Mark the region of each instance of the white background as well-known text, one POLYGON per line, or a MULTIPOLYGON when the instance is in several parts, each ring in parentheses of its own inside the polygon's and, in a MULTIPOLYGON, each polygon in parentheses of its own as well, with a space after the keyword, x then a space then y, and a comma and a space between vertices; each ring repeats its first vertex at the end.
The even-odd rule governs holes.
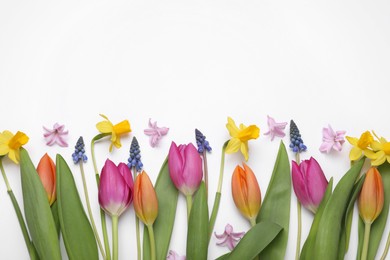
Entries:
MULTIPOLYGON (((11 1, 0 0, 0 99, 1 112, 0 130, 23 131, 31 138, 26 146, 35 164, 46 151, 54 159, 56 153, 61 153, 71 166, 83 201, 81 178, 78 167, 72 165, 71 156, 75 142, 81 134, 87 144, 97 132, 95 125, 100 120, 99 113, 105 114, 115 123, 125 119, 129 120, 133 130, 131 134, 122 139, 123 147, 108 154, 108 140, 97 144, 97 158, 100 169, 107 157, 118 163, 127 160, 132 135, 140 141, 145 168, 154 183, 172 140, 181 143, 194 142, 194 129, 198 128, 206 135, 214 150, 208 157, 210 176, 210 195, 216 190, 222 144, 229 138, 225 125, 229 115, 238 123, 257 124, 261 129, 260 139, 250 142, 250 158, 247 164, 255 171, 264 197, 271 174, 279 143, 262 134, 267 131, 267 114, 279 121, 295 120, 309 150, 302 155, 303 160, 313 156, 320 162, 328 179, 333 176, 337 182, 349 167, 348 153, 351 145, 345 144, 342 153, 321 154, 318 150, 322 136, 322 128, 330 124, 337 130, 346 130, 348 135, 359 136, 364 130, 374 130, 380 135, 390 138, 390 126, 388 122, 390 74, 390 3, 386 1, 168 1, 11 1), (42 126, 50 127, 56 122, 64 124, 69 131, 69 148, 49 147, 45 145, 42 126), (149 118, 171 129, 157 148, 151 148, 143 132, 149 118)), ((0 181, 0 258, 5 259, 28 259, 21 231, 3 181, 0 181)), ((222 233, 227 223, 233 224, 235 231, 247 231, 250 225, 236 210, 231 196, 230 177, 235 166, 243 161, 242 154, 227 155, 221 206, 215 229, 218 233, 222 233)), ((120 259, 134 259, 136 255, 134 224, 134 211, 132 208, 121 216, 119 225, 120 247, 120 259)), ((186 221, 185 200, 180 196, 171 248, 185 255, 186 221)), ((4 158, 4 166, 18 201, 22 204, 19 168, 4 158)), ((286 259, 292 259, 295 252, 296 230, 296 198, 292 193, 290 231, 286 259)), ((86 166, 95 219, 99 223, 97 193, 91 161, 86 166)), ((351 245, 346 259, 356 259, 357 215, 355 211, 351 245)), ((209 259, 214 259, 228 250, 217 246, 214 237, 209 246, 209 259)), ((311 213, 303 209, 303 239, 307 235, 312 219, 311 213)), ((381 255, 385 242, 384 238, 379 250, 381 255)), ((290 140, 286 137, 282 139, 288 145, 290 140)), ((210 196, 210 206, 214 196, 210 196)))

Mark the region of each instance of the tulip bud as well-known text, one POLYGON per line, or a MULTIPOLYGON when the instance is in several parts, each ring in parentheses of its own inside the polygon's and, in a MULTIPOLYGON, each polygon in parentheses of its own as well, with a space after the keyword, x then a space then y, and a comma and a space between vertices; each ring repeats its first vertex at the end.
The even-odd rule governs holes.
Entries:
POLYGON ((328 182, 320 166, 316 160, 312 157, 308 160, 303 160, 299 165, 294 161, 292 161, 292 180, 294 191, 298 199, 303 206, 311 211, 315 214, 319 205, 321 202, 327 188, 328 182))
POLYGON ((187 145, 181 145, 177 146, 173 141, 169 150, 168 161, 170 175, 171 179, 177 189, 181 191, 185 196, 193 195, 195 191, 199 188, 203 176, 202 165, 202 160, 195 146, 191 142, 187 145))
POLYGON ((243 215, 251 221, 253 221, 257 216, 260 209, 261 203, 261 194, 259 186, 256 178, 252 170, 244 163, 243 168, 238 165, 235 169, 232 176, 232 193, 234 202, 236 206, 243 215))
POLYGON ((119 216, 128 208, 131 203, 133 199, 133 181, 131 172, 125 163, 121 163, 117 166, 111 161, 107 159, 101 173, 100 177, 98 197, 99 199, 99 203, 103 210, 111 216, 119 216))
POLYGON ((50 206, 51 205, 55 202, 56 198, 56 169, 55 165, 53 161, 47 153, 41 158, 41 159, 37 167, 37 172, 40 178, 47 195, 49 202, 50 206))
POLYGON ((383 185, 382 178, 379 172, 376 167, 371 167, 366 174, 366 178, 365 179, 359 196, 358 205, 359 209, 359 213, 361 217, 365 223, 370 224, 378 217, 382 210, 384 202, 384 190, 383 185))
POLYGON ((148 176, 144 170, 136 178, 134 189, 134 208, 137 215, 140 220, 147 226, 152 225, 157 217, 158 213, 158 202, 156 194, 153 186, 148 176))

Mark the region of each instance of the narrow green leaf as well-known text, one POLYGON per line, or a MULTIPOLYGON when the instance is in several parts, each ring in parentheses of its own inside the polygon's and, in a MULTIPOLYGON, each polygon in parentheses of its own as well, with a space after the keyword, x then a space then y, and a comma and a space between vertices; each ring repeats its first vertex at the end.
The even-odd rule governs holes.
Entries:
MULTIPOLYGON (((377 168, 381 174, 384 187, 384 205, 381 213, 376 220, 372 223, 371 227, 370 236, 367 259, 372 260, 370 259, 375 259, 383 234, 387 221, 389 213, 390 195, 390 164, 386 162, 377 168)), ((359 241, 358 246, 357 259, 360 260, 361 258, 361 254, 363 242, 364 230, 364 223, 359 216, 359 241)))
POLYGON ((343 220, 344 225, 342 225, 340 241, 339 246, 339 253, 338 259, 344 259, 345 254, 348 250, 349 246, 351 228, 352 224, 353 216, 353 210, 357 197, 359 194, 364 181, 366 175, 362 175, 358 181, 354 186, 351 197, 349 200, 349 203, 347 207, 345 218, 344 222, 343 220))
POLYGON ((365 159, 362 159, 355 163, 350 169, 341 179, 337 185, 325 208, 320 221, 317 233, 314 250, 314 259, 318 260, 327 259, 337 259, 338 255, 338 247, 340 242, 341 230, 346 210, 355 182, 359 175, 365 159))
POLYGON ((69 259, 85 260, 98 259, 98 251, 96 241, 89 221, 86 215, 77 190, 71 170, 61 155, 57 154, 56 161, 57 196, 58 212, 61 229, 62 234, 65 246, 69 259))
POLYGON ((320 221, 321 218, 325 208, 332 194, 333 184, 333 177, 332 177, 329 182, 323 198, 314 217, 309 234, 305 242, 301 252, 300 259, 303 260, 312 260, 313 258, 315 241, 320 221))
MULTIPOLYGON (((169 171, 168 163, 167 158, 163 164, 160 171, 159 175, 156 181, 155 188, 156 193, 158 198, 158 202, 159 208, 158 216, 153 226, 155 236, 156 248, 156 256, 157 260, 165 260, 167 256, 176 213, 177 202, 178 198, 178 191, 171 181, 169 171)), ((145 227, 144 231, 143 242, 143 259, 148 260, 150 259, 150 246, 149 235, 147 230, 145 227)))
POLYGON ((24 208, 27 225, 32 239, 32 242, 38 254, 40 259, 50 259, 52 260, 61 259, 61 255, 58 237, 47 196, 43 186, 34 166, 26 150, 22 148, 20 152, 21 177, 24 208))
POLYGON ((283 142, 281 141, 277 157, 271 178, 268 188, 261 207, 260 212, 257 218, 257 222, 271 221, 282 227, 283 229, 276 239, 274 239, 270 245, 260 254, 260 259, 264 259, 283 260, 285 256, 289 230, 290 214, 291 186, 290 165, 288 156, 283 142))
POLYGON ((190 260, 207 259, 208 243, 208 208, 206 191, 204 182, 202 182, 199 188, 194 197, 194 202, 190 214, 188 226, 187 241, 186 255, 186 259, 190 260))
POLYGON ((58 213, 58 205, 56 200, 51 206, 51 210, 54 222, 55 222, 55 224, 58 236, 60 235, 60 225, 58 213))
POLYGON ((233 260, 253 259, 265 249, 274 239, 278 239, 277 236, 282 230, 282 227, 272 222, 268 221, 261 221, 250 229, 240 241, 234 249, 229 255, 226 259, 233 260))

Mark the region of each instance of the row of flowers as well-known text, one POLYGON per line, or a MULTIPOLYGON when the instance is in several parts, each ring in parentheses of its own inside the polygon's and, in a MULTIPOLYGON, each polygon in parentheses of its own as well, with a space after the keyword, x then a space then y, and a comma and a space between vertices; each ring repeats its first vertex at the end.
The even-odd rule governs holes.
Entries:
MULTIPOLYGON (((231 137, 222 146, 220 174, 211 214, 207 203, 208 191, 208 174, 207 155, 212 149, 206 138, 199 130, 195 129, 196 147, 191 143, 178 145, 172 142, 165 162, 154 185, 143 168, 140 146, 135 136, 131 143, 128 162, 116 165, 108 158, 99 172, 95 156, 95 144, 107 137, 110 141, 109 151, 121 147, 120 136, 131 132, 130 123, 126 120, 114 125, 106 116, 100 115, 105 119, 96 125, 99 132, 91 141, 91 153, 98 189, 98 201, 101 208, 101 239, 92 213, 83 166, 87 161, 84 140, 80 136, 72 156, 73 162, 80 166, 88 217, 82 204, 71 172, 66 162, 59 154, 56 158, 56 163, 46 154, 42 158, 35 169, 26 150, 21 147, 30 140, 25 133, 18 132, 14 135, 7 130, 0 133, 0 166, 7 190, 16 212, 29 254, 32 259, 60 259, 59 238, 61 233, 69 259, 98 259, 99 251, 102 259, 118 259, 118 223, 120 215, 133 204, 136 215, 137 259, 207 259, 208 244, 213 233, 220 241, 218 245, 227 246, 231 252, 217 259, 284 259, 287 243, 289 228, 291 187, 297 196, 298 228, 296 259, 331 259, 342 258, 348 249, 353 205, 357 198, 360 217, 358 259, 374 259, 386 225, 390 198, 390 142, 372 132, 365 132, 358 138, 346 136, 352 147, 350 152, 351 168, 333 189, 333 179, 327 180, 318 162, 313 158, 301 161, 300 156, 307 148, 294 121, 290 121, 290 148, 295 157, 290 168, 287 152, 281 141, 270 183, 263 200, 255 174, 248 164, 236 165, 231 178, 231 187, 234 203, 241 214, 249 221, 251 228, 246 232, 234 232, 231 225, 227 224, 223 234, 213 232, 218 213, 224 176, 225 154, 241 152, 247 162, 249 157, 249 141, 259 137, 260 129, 255 125, 238 125, 229 117, 226 126, 231 137), (186 256, 181 256, 169 248, 179 192, 186 197, 188 222, 186 256), (21 164, 22 187, 24 203, 24 217, 8 182, 3 165, 3 159, 6 154, 13 162, 21 164), (314 214, 312 227, 303 247, 301 247, 301 204, 314 214), (112 219, 112 248, 107 234, 106 215, 112 219), (366 173, 361 171, 365 160, 369 160, 372 166, 366 173), (145 225, 142 248, 140 221, 145 225)), ((334 131, 330 126, 323 129, 323 141, 320 152, 341 151, 346 131, 334 131)), ((45 136, 48 145, 58 144, 63 147, 68 146, 64 137, 68 134, 63 125, 55 124, 52 129, 45 128, 45 136)), ((144 131, 150 138, 150 145, 156 148, 160 139, 168 133, 168 128, 159 126, 149 120, 149 128, 144 131)), ((264 135, 270 135, 272 141, 276 137, 285 137, 286 122, 279 123, 268 116, 269 131, 264 135)), ((390 241, 390 235, 381 259, 385 259, 390 241)))

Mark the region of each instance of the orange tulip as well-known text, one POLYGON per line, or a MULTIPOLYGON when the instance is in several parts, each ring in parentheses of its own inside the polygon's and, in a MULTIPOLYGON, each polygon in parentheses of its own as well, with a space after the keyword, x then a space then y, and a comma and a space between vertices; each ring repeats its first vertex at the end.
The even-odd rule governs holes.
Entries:
POLYGON ((158 202, 156 194, 150 179, 145 171, 141 171, 143 172, 137 176, 135 181, 134 188, 134 208, 137 215, 140 220, 147 226, 152 225, 157 217, 158 213, 158 202))
POLYGON ((47 153, 41 158, 41 159, 37 167, 37 171, 48 197, 49 203, 51 205, 53 204, 56 199, 56 170, 55 165, 53 161, 47 153))
POLYGON ((377 168, 373 167, 368 170, 361 190, 360 192, 358 204, 359 209, 359 213, 365 223, 370 224, 378 217, 382 210, 384 202, 384 191, 382 179, 380 174, 377 168))
POLYGON ((234 201, 236 206, 245 217, 249 219, 252 223, 256 218, 260 209, 261 203, 261 194, 259 186, 256 177, 251 169, 244 163, 243 168, 237 165, 232 176, 232 193, 234 201))

